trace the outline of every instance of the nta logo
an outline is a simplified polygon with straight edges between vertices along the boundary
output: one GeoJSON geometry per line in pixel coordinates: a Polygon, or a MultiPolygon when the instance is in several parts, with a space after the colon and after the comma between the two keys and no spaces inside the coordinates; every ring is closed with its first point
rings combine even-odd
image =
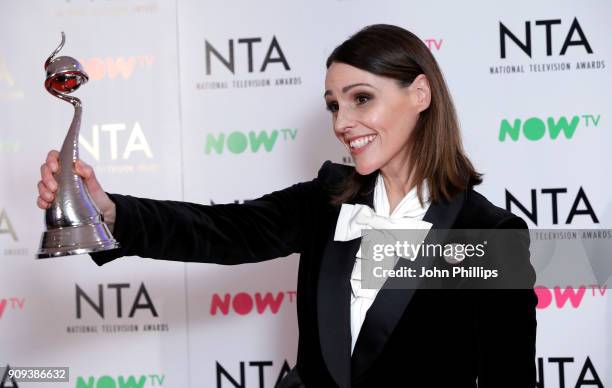
{"type": "Polygon", "coordinates": [[[0,234],[6,234],[10,235],[13,240],[13,241],[17,242],[18,238],[15,230],[11,222],[5,209],[4,208],[0,208],[0,234]]]}
{"type": "Polygon", "coordinates": [[[288,298],[288,303],[294,303],[296,296],[296,291],[289,291],[285,292],[278,292],[274,294],[270,292],[263,293],[257,292],[253,295],[245,292],[241,292],[234,295],[227,293],[221,295],[216,293],[212,295],[210,310],[210,314],[214,316],[219,312],[224,315],[228,315],[232,309],[238,315],[246,315],[254,311],[261,315],[268,311],[273,314],[277,314],[283,302],[288,298]]]}
{"type": "Polygon", "coordinates": [[[13,375],[9,377],[9,371],[11,370],[10,365],[7,364],[5,368],[0,368],[0,372],[4,369],[4,373],[0,375],[0,388],[19,388],[19,386],[16,381],[13,375]],[[11,383],[8,386],[7,383],[11,383]]]}
{"type": "MultiPolygon", "coordinates": [[[[571,224],[577,215],[584,215],[589,216],[594,224],[600,223],[584,190],[580,187],[575,197],[567,216],[565,220],[565,224],[571,224]],[[582,209],[578,208],[582,205],[582,209]]],[[[511,212],[513,204],[536,225],[538,225],[538,195],[536,189],[531,189],[531,204],[529,209],[524,205],[507,189],[505,191],[505,209],[511,212]]],[[[550,195],[550,201],[552,217],[552,224],[559,224],[558,205],[558,195],[567,193],[567,188],[543,188],[540,192],[545,195],[550,195]]]]}
{"type": "Polygon", "coordinates": [[[129,388],[158,387],[163,386],[165,378],[165,375],[151,374],[143,375],[135,376],[131,375],[127,376],[117,376],[116,378],[108,375],[104,375],[97,378],[90,376],[86,379],[84,377],[78,376],[76,383],[76,388],[129,388]]]}
{"type": "Polygon", "coordinates": [[[548,117],[545,119],[537,117],[531,117],[525,120],[519,119],[510,120],[504,119],[501,121],[498,138],[500,142],[506,141],[508,137],[513,141],[519,140],[521,132],[526,139],[533,141],[542,140],[548,131],[551,140],[556,140],[562,132],[566,139],[571,139],[580,123],[587,127],[591,126],[597,127],[601,118],[600,115],[584,114],[571,116],[569,120],[565,115],[558,118],[548,117]]]}
{"type": "MultiPolygon", "coordinates": [[[[239,373],[230,374],[227,369],[236,370],[235,366],[231,368],[226,368],[217,361],[216,364],[216,388],[220,388],[224,387],[223,380],[227,381],[234,387],[249,387],[254,386],[263,387],[268,386],[265,380],[265,367],[273,367],[273,361],[248,361],[248,367],[257,368],[257,374],[246,373],[246,361],[240,361],[239,366],[239,373]],[[247,384],[250,380],[251,384],[247,384]]],[[[274,384],[269,386],[277,386],[281,380],[291,369],[287,361],[284,360],[274,384]]]]}
{"type": "Polygon", "coordinates": [[[92,134],[90,140],[86,139],[81,133],[79,136],[79,142],[82,147],[91,154],[91,156],[99,161],[102,154],[100,138],[100,134],[104,133],[108,135],[108,154],[104,154],[109,156],[111,160],[124,159],[129,159],[133,152],[141,152],[146,158],[153,158],[153,154],[148,141],[139,122],[135,122],[131,129],[124,123],[112,123],[92,126],[92,134]],[[119,143],[120,137],[125,137],[118,134],[127,130],[128,137],[124,147],[120,150],[119,143]]]}
{"type": "Polygon", "coordinates": [[[581,387],[590,386],[600,388],[605,388],[590,357],[587,356],[579,372],[576,367],[580,367],[580,364],[575,364],[575,357],[548,357],[546,367],[544,363],[544,358],[538,356],[537,363],[537,380],[535,386],[536,388],[557,387],[581,387]],[[545,385],[545,375],[556,377],[553,379],[554,385],[545,385]],[[574,376],[578,375],[575,384],[567,382],[567,376],[574,376]],[[557,363],[557,369],[553,366],[557,363]],[[550,366],[553,370],[548,370],[550,366]],[[546,369],[549,373],[544,373],[546,369]],[[557,377],[559,381],[555,381],[557,377]]]}
{"type": "Polygon", "coordinates": [[[120,77],[126,80],[132,77],[135,70],[146,69],[152,68],[155,58],[153,55],[139,55],[135,56],[113,58],[112,57],[102,58],[96,57],[82,60],[81,62],[85,69],[91,80],[100,80],[106,77],[112,80],[116,79],[120,77]]]}
{"type": "Polygon", "coordinates": [[[205,154],[211,154],[213,151],[220,155],[226,147],[231,153],[240,154],[244,152],[248,149],[254,154],[263,148],[267,152],[271,152],[280,134],[282,134],[283,141],[294,141],[297,135],[297,129],[292,129],[284,128],[284,129],[268,131],[261,131],[257,133],[253,131],[246,133],[235,131],[228,134],[222,133],[217,135],[211,134],[207,134],[204,147],[205,154]]]}
{"type": "MultiPolygon", "coordinates": [[[[513,42],[527,55],[532,58],[532,41],[531,22],[526,20],[525,25],[524,41],[522,40],[500,21],[499,25],[500,39],[500,58],[506,58],[506,45],[508,39],[513,42]]],[[[559,54],[561,56],[565,55],[570,46],[582,46],[589,55],[593,53],[591,46],[577,18],[574,18],[563,41],[559,54]]],[[[546,56],[553,56],[553,33],[552,35],[553,26],[562,24],[562,19],[549,19],[547,20],[535,20],[535,26],[543,26],[540,28],[544,29],[544,35],[542,38],[545,43],[546,49],[546,56]]]]}
{"type": "MultiPolygon", "coordinates": [[[[205,51],[206,75],[211,75],[212,71],[211,60],[213,56],[222,65],[234,75],[236,71],[235,48],[234,39],[228,39],[228,47],[225,56],[214,46],[207,40],[205,40],[205,51]]],[[[258,72],[265,72],[269,64],[277,63],[281,64],[286,71],[290,71],[290,66],[276,37],[274,35],[267,47],[266,52],[263,60],[261,64],[258,68],[258,72]]],[[[235,42],[246,51],[247,62],[246,66],[248,73],[254,72],[254,51],[258,51],[259,45],[262,41],[262,37],[253,37],[251,38],[240,38],[235,42]]]]}
{"type": "MultiPolygon", "coordinates": [[[[93,298],[88,295],[77,283],[76,286],[76,319],[82,319],[82,305],[84,300],[96,313],[100,317],[104,319],[106,315],[104,296],[104,284],[98,284],[97,303],[95,303],[93,298]]],[[[153,317],[158,317],[158,313],[148,292],[144,284],[145,283],[141,283],[135,296],[133,297],[132,302],[128,307],[130,307],[128,317],[133,318],[137,310],[148,310],[153,317]]],[[[116,318],[123,318],[124,305],[123,290],[131,287],[129,283],[113,283],[107,285],[107,290],[114,290],[116,303],[116,318]]]]}

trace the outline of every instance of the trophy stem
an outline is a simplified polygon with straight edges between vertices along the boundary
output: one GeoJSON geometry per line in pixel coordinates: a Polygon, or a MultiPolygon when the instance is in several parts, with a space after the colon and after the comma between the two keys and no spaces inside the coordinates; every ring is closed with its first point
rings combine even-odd
{"type": "Polygon", "coordinates": [[[75,171],[75,164],[79,157],[79,150],[78,146],[82,112],[82,104],[78,98],[57,93],[51,93],[55,96],[72,104],[74,108],[73,119],[60,151],[59,160],[59,170],[53,174],[56,180],[61,183],[56,195],[56,199],[46,213],[47,227],[68,227],[101,222],[102,218],[99,210],[90,195],[83,180],[75,171]]]}
{"type": "Polygon", "coordinates": [[[62,168],[67,168],[71,169],[79,158],[79,148],[78,146],[82,113],[82,105],[80,100],[76,97],[61,95],[55,95],[59,98],[71,103],[74,108],[74,112],[73,119],[60,151],[60,163],[62,168]]]}
{"type": "Polygon", "coordinates": [[[37,258],[45,258],[87,253],[117,248],[119,245],[104,222],[100,211],[91,197],[82,178],[74,170],[74,166],[79,157],[79,137],[82,113],[82,105],[80,100],[75,97],[52,93],[53,95],[72,104],[74,108],[73,119],[60,151],[59,164],[59,170],[53,174],[56,180],[60,183],[56,196],[50,208],[45,211],[45,217],[47,230],[43,235],[41,241],[41,248],[37,254],[37,258]]]}

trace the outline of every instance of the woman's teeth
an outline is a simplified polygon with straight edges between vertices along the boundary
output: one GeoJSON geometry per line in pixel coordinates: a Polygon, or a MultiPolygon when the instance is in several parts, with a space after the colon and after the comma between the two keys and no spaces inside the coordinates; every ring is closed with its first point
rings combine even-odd
{"type": "Polygon", "coordinates": [[[358,149],[363,147],[372,141],[376,136],[377,135],[370,135],[368,136],[360,137],[360,138],[350,141],[349,145],[352,148],[358,149]]]}

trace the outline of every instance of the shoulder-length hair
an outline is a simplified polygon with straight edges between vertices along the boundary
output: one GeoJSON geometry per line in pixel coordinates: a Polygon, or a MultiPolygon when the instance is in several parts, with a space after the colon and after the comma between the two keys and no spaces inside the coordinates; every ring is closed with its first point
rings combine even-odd
{"type": "MultiPolygon", "coordinates": [[[[458,121],[454,105],[441,71],[435,59],[426,45],[414,34],[400,27],[382,24],[366,26],[334,49],[326,63],[327,69],[335,62],[344,63],[380,76],[396,79],[400,87],[408,87],[418,75],[424,74],[428,80],[431,92],[431,101],[429,107],[421,112],[408,144],[410,148],[410,160],[417,188],[418,198],[423,203],[423,183],[427,181],[431,201],[449,200],[454,194],[481,183],[481,174],[476,171],[463,149],[458,121]]],[[[349,201],[355,197],[370,180],[353,170],[332,196],[332,203],[337,204],[349,201]]]]}

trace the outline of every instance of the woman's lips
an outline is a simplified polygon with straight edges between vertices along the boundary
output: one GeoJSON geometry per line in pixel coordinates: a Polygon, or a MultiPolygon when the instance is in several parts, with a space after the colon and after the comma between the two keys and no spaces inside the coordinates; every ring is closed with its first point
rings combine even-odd
{"type": "Polygon", "coordinates": [[[366,135],[351,139],[348,143],[351,154],[356,155],[361,153],[365,151],[376,137],[376,134],[369,134],[371,135],[366,135]]]}

